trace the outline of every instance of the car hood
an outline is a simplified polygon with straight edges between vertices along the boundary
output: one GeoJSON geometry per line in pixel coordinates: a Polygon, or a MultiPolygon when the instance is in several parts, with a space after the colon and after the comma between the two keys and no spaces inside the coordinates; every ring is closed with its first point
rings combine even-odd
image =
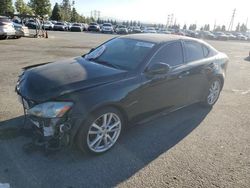
{"type": "Polygon", "coordinates": [[[113,27],[106,26],[102,28],[106,30],[111,30],[112,28],[113,27]]]}
{"type": "Polygon", "coordinates": [[[27,99],[32,100],[38,103],[53,99],[59,96],[76,91],[84,89],[87,89],[116,81],[122,79],[126,75],[127,71],[116,69],[106,66],[89,61],[82,57],[77,57],[72,59],[45,64],[36,65],[24,68],[25,71],[23,73],[20,77],[16,88],[18,93],[27,99]]]}
{"type": "Polygon", "coordinates": [[[118,30],[124,31],[128,30],[125,28],[118,28],[118,30]]]}

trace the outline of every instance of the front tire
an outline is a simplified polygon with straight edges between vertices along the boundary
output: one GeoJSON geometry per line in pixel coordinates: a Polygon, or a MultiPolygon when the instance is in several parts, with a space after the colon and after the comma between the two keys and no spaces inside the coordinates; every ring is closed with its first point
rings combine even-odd
{"type": "Polygon", "coordinates": [[[210,83],[210,84],[204,100],[202,103],[204,106],[208,107],[212,107],[217,101],[219,99],[220,93],[222,89],[222,83],[220,79],[218,78],[213,79],[210,83]]]}
{"type": "Polygon", "coordinates": [[[122,130],[124,126],[124,119],[121,113],[116,109],[111,107],[107,107],[97,111],[93,113],[92,114],[82,126],[77,136],[77,144],[81,151],[90,153],[95,154],[101,154],[109,150],[115,145],[121,134],[122,130]]]}

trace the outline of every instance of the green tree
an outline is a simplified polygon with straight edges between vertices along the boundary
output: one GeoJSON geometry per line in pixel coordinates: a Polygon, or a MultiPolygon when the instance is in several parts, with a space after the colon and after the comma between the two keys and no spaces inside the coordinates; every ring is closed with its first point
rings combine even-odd
{"type": "Polygon", "coordinates": [[[129,27],[129,21],[126,21],[126,26],[129,27]]]}
{"type": "Polygon", "coordinates": [[[63,21],[70,21],[71,19],[71,14],[72,16],[71,11],[71,5],[70,0],[63,0],[61,5],[60,7],[60,11],[61,17],[63,21]]]}
{"type": "Polygon", "coordinates": [[[72,11],[71,22],[78,22],[79,20],[79,16],[75,8],[73,8],[72,11]]]}
{"type": "Polygon", "coordinates": [[[217,32],[222,30],[221,26],[215,26],[217,27],[213,30],[217,32]]]}
{"type": "Polygon", "coordinates": [[[16,11],[20,14],[28,15],[32,15],[33,13],[32,9],[22,0],[16,0],[15,5],[16,11]]]}
{"type": "Polygon", "coordinates": [[[51,7],[50,0],[30,0],[29,5],[33,10],[36,15],[43,17],[46,15],[49,15],[51,10],[51,7]]]}
{"type": "Polygon", "coordinates": [[[223,24],[221,29],[223,32],[226,31],[226,26],[224,25],[223,24]]]}
{"type": "Polygon", "coordinates": [[[236,27],[236,32],[239,32],[240,30],[240,23],[238,23],[238,25],[236,27]]]}
{"type": "Polygon", "coordinates": [[[79,15],[78,21],[81,23],[86,23],[86,19],[83,15],[79,15]]]}
{"type": "Polygon", "coordinates": [[[187,25],[185,24],[184,23],[183,30],[186,30],[187,29],[187,25]]]}
{"type": "Polygon", "coordinates": [[[100,24],[101,24],[101,20],[98,16],[97,23],[100,24]]]}
{"type": "Polygon", "coordinates": [[[51,20],[56,20],[57,21],[61,20],[60,8],[57,2],[54,6],[54,7],[52,11],[51,20]]]}
{"type": "Polygon", "coordinates": [[[189,30],[196,30],[197,27],[196,24],[192,24],[189,26],[189,30]]]}
{"type": "Polygon", "coordinates": [[[243,23],[240,27],[240,32],[247,32],[248,29],[246,25],[244,24],[243,23]]]}
{"type": "Polygon", "coordinates": [[[12,2],[12,0],[0,0],[0,15],[9,15],[14,13],[14,8],[12,2]]]}
{"type": "Polygon", "coordinates": [[[204,27],[205,32],[206,31],[210,31],[210,25],[208,24],[207,23],[204,27]]]}

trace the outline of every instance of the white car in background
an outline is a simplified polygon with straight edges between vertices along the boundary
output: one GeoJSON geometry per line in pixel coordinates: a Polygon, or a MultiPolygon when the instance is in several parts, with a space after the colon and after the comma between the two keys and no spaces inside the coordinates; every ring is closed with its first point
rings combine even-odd
{"type": "Polygon", "coordinates": [[[240,33],[236,35],[237,39],[240,40],[244,40],[244,41],[248,40],[248,37],[244,35],[241,33],[240,33]]]}
{"type": "Polygon", "coordinates": [[[143,31],[143,33],[157,33],[157,32],[154,27],[146,27],[143,31]]]}
{"type": "Polygon", "coordinates": [[[29,37],[29,31],[28,27],[25,26],[19,23],[17,23],[13,22],[14,27],[16,31],[16,38],[25,37],[29,37]]]}
{"type": "Polygon", "coordinates": [[[12,37],[10,38],[15,37],[16,33],[16,31],[11,20],[6,17],[0,16],[0,38],[4,39],[7,38],[12,37]]]}
{"type": "Polygon", "coordinates": [[[111,23],[105,23],[102,25],[101,32],[104,33],[113,33],[114,31],[114,29],[111,23]]]}
{"type": "Polygon", "coordinates": [[[54,28],[54,24],[50,21],[46,21],[42,24],[42,28],[45,30],[53,30],[54,28]]]}

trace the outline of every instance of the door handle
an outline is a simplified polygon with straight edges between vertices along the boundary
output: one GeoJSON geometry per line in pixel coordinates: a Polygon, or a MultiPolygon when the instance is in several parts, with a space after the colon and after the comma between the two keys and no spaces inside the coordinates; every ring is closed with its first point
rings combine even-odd
{"type": "Polygon", "coordinates": [[[178,77],[180,79],[189,75],[191,73],[189,71],[185,71],[181,73],[180,73],[178,77]]]}

